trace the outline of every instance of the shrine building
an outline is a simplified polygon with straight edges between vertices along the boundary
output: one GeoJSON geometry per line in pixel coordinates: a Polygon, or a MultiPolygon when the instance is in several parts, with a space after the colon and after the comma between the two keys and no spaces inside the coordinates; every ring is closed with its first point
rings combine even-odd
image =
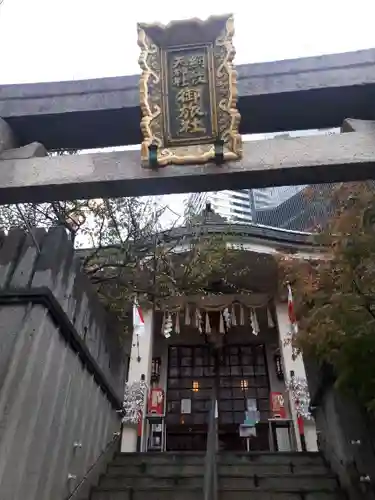
{"type": "Polygon", "coordinates": [[[229,233],[232,245],[239,248],[233,270],[246,266],[249,271],[244,279],[235,275],[232,282],[223,283],[218,275],[210,294],[172,297],[161,302],[156,309],[141,307],[142,330],[134,327],[128,377],[128,385],[144,380],[147,385],[148,395],[139,424],[124,422],[122,432],[122,451],[206,451],[209,413],[215,385],[216,412],[219,450],[231,451],[317,451],[317,435],[314,421],[309,412],[307,388],[302,395],[306,377],[302,355],[293,360],[292,347],[287,341],[293,328],[288,311],[288,290],[280,290],[276,256],[291,252],[302,259],[318,257],[318,249],[312,242],[311,235],[257,226],[236,224],[230,227],[221,217],[210,211],[202,214],[201,229],[207,234],[229,233]],[[248,292],[244,293],[233,292],[231,283],[248,292]],[[298,395],[292,381],[301,387],[298,395]]]}

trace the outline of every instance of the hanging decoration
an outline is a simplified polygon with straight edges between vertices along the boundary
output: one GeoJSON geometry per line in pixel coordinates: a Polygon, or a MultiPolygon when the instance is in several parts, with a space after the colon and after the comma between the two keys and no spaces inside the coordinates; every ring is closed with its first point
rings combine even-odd
{"type": "Polygon", "coordinates": [[[257,336],[259,333],[259,326],[255,310],[252,307],[250,310],[250,324],[252,329],[252,333],[257,336]]]}
{"type": "Polygon", "coordinates": [[[223,311],[223,317],[225,322],[225,326],[227,330],[229,329],[232,323],[232,317],[230,313],[228,308],[225,308],[223,311]]]}
{"type": "Polygon", "coordinates": [[[169,338],[171,335],[173,327],[172,319],[170,314],[168,313],[167,312],[164,324],[164,328],[163,330],[164,336],[165,338],[169,338]]]}
{"type": "Polygon", "coordinates": [[[196,326],[200,334],[201,333],[202,335],[202,318],[200,310],[197,307],[195,316],[196,322],[196,326]]]}
{"type": "Polygon", "coordinates": [[[309,409],[310,405],[310,396],[307,382],[305,378],[293,376],[286,382],[286,386],[290,393],[297,413],[297,416],[307,420],[313,419],[311,413],[309,409]]]}
{"type": "Polygon", "coordinates": [[[175,327],[175,332],[177,335],[180,334],[180,312],[178,311],[176,312],[175,327]]]}
{"type": "Polygon", "coordinates": [[[159,306],[164,315],[162,324],[161,333],[168,338],[172,333],[181,334],[181,320],[185,326],[191,326],[197,329],[200,334],[211,334],[213,329],[211,313],[220,314],[220,322],[218,326],[218,332],[223,334],[229,331],[231,327],[244,326],[249,326],[254,335],[260,334],[260,328],[257,314],[260,308],[264,308],[267,316],[267,323],[270,328],[275,326],[272,315],[268,306],[268,302],[258,302],[247,297],[243,303],[240,296],[232,296],[230,300],[219,296],[205,296],[203,297],[189,297],[190,301],[185,301],[183,297],[163,303],[163,308],[159,306]],[[197,306],[202,303],[202,307],[197,306]]]}
{"type": "Polygon", "coordinates": [[[144,408],[145,402],[145,398],[147,393],[148,387],[145,381],[141,380],[142,381],[136,381],[131,383],[127,382],[125,388],[124,398],[122,408],[123,417],[122,420],[123,423],[137,424],[141,420],[141,416],[144,408]]]}
{"type": "Polygon", "coordinates": [[[297,334],[298,332],[298,326],[294,307],[294,303],[292,291],[290,283],[287,283],[288,297],[288,313],[290,324],[291,334],[297,334]]]}
{"type": "Polygon", "coordinates": [[[267,307],[267,319],[268,327],[270,328],[274,328],[275,326],[275,324],[273,320],[271,312],[269,307],[267,307]]]}

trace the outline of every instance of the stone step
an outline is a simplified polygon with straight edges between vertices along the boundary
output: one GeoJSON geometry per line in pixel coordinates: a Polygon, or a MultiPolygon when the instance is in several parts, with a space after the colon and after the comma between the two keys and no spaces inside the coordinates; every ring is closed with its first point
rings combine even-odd
{"type": "MultiPolygon", "coordinates": [[[[222,453],[218,454],[218,463],[233,465],[234,464],[250,463],[269,464],[303,464],[307,465],[314,464],[323,464],[323,459],[320,453],[308,452],[304,453],[300,452],[280,453],[262,452],[264,453],[251,452],[247,453],[222,453]]],[[[197,464],[204,464],[205,457],[205,453],[182,453],[167,452],[163,453],[121,453],[116,455],[113,462],[116,465],[121,465],[145,463],[164,464],[172,463],[197,464]]]]}
{"type": "MultiPolygon", "coordinates": [[[[277,476],[227,477],[219,477],[219,488],[223,490],[240,490],[255,491],[260,490],[280,492],[294,492],[323,491],[327,492],[336,490],[338,486],[336,479],[330,475],[322,476],[305,476],[281,475],[277,476]]],[[[188,487],[195,488],[203,488],[203,476],[190,476],[192,477],[177,476],[173,477],[149,476],[127,477],[123,475],[117,476],[113,476],[103,475],[98,485],[102,488],[115,490],[130,487],[135,489],[152,488],[184,488],[188,487]]]]}
{"type": "MultiPolygon", "coordinates": [[[[261,476],[294,474],[292,475],[301,475],[322,476],[328,472],[324,464],[299,464],[295,465],[287,464],[277,464],[245,463],[247,462],[233,465],[222,464],[218,466],[218,473],[222,476],[229,476],[244,477],[256,475],[261,476]]],[[[121,465],[109,465],[107,472],[108,476],[116,475],[135,476],[146,475],[167,477],[170,476],[183,476],[187,477],[204,475],[204,466],[200,464],[171,463],[165,464],[150,463],[146,462],[134,465],[133,464],[121,465]]]]}
{"type": "MultiPolygon", "coordinates": [[[[185,488],[173,489],[169,488],[151,489],[138,489],[134,490],[127,488],[115,491],[98,488],[92,492],[90,500],[203,500],[203,490],[194,488],[185,488]]],[[[302,493],[296,492],[278,492],[256,491],[236,490],[235,492],[231,491],[220,491],[220,500],[342,500],[343,496],[339,493],[333,492],[323,492],[319,491],[302,493]]]]}

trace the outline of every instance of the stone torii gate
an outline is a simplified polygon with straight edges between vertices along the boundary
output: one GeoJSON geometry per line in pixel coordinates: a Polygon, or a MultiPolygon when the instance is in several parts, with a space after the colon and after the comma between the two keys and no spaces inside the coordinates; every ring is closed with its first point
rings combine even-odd
{"type": "MultiPolygon", "coordinates": [[[[134,98],[135,77],[128,77],[131,91],[130,103],[124,102],[122,108],[115,110],[111,98],[107,108],[91,104],[100,91],[100,81],[1,87],[0,96],[0,114],[4,119],[0,124],[0,204],[105,197],[135,196],[231,189],[237,189],[375,179],[375,127],[371,119],[375,118],[370,100],[375,90],[374,50],[355,53],[239,67],[239,110],[242,115],[241,133],[281,130],[293,126],[300,128],[332,126],[341,126],[343,133],[335,135],[309,136],[279,140],[253,141],[243,144],[242,152],[235,161],[230,158],[218,165],[211,162],[201,161],[153,167],[142,165],[140,151],[127,151],[48,157],[46,148],[119,145],[118,125],[124,126],[124,143],[134,143],[139,135],[134,98]],[[93,120],[93,132],[89,127],[82,130],[77,124],[87,124],[88,116],[93,120]],[[258,80],[271,90],[260,89],[251,79],[258,80]],[[64,130],[64,122],[76,131],[75,140],[68,128],[64,130]],[[92,95],[87,91],[83,102],[81,88],[93,89],[92,95]],[[105,126],[113,132],[114,141],[104,131],[105,126]],[[119,111],[124,120],[128,117],[132,119],[118,123],[119,111]],[[262,101],[265,105],[263,118],[260,113],[262,101]],[[44,88],[44,106],[39,107],[44,88]],[[251,116],[252,108],[256,110],[254,123],[251,116]],[[101,129],[104,139],[97,139],[101,129]],[[34,143],[24,145],[32,138],[34,143]]],[[[232,19],[222,17],[207,20],[201,33],[213,32],[214,45],[223,35],[231,55],[232,19]],[[215,37],[224,25],[226,32],[215,37]]],[[[147,71],[144,66],[141,78],[141,106],[144,121],[146,115],[142,103],[142,92],[152,102],[164,95],[163,91],[144,86],[147,71]]],[[[169,54],[170,47],[158,46],[158,26],[140,26],[138,30],[164,54],[169,54]]],[[[164,29],[174,45],[182,46],[192,40],[174,40],[177,35],[173,23],[164,29]]],[[[143,151],[156,138],[159,142],[159,150],[165,146],[163,137],[159,136],[151,125],[153,137],[144,137],[143,151]]],[[[229,70],[233,76],[232,93],[236,95],[236,72],[232,69],[230,60],[229,70]]],[[[125,88],[123,77],[117,83],[111,78],[112,94],[116,85],[125,88]]],[[[171,115],[163,108],[165,122],[177,118],[171,115]]],[[[189,141],[199,145],[200,137],[190,137],[189,141]]],[[[115,100],[119,108],[118,98],[126,93],[118,91],[115,100]]],[[[168,87],[169,83],[164,74],[159,76],[168,87]]],[[[208,40],[197,40],[198,48],[208,40]]],[[[143,45],[143,57],[150,57],[143,45]]],[[[209,86],[209,97],[214,94],[209,86]]],[[[186,22],[203,24],[195,20],[186,22]]]]}
{"type": "MultiPolygon", "coordinates": [[[[226,18],[208,20],[201,31],[197,20],[193,31],[179,24],[177,30],[160,40],[160,27],[139,26],[143,60],[140,91],[135,89],[139,76],[97,81],[58,83],[0,87],[0,204],[147,195],[363,180],[375,178],[375,111],[373,104],[375,93],[375,50],[291,61],[241,66],[238,72],[238,88],[231,60],[234,52],[226,18]],[[176,138],[176,124],[188,108],[171,111],[166,104],[166,96],[177,97],[171,80],[167,78],[169,57],[177,45],[180,56],[196,57],[201,68],[212,70],[194,75],[205,80],[206,88],[201,88],[205,107],[198,116],[207,118],[208,138],[189,132],[182,145],[176,138]],[[239,134],[341,126],[341,134],[247,142],[240,148],[239,134]],[[77,149],[136,144],[143,140],[141,151],[125,151],[48,157],[47,150],[70,148],[77,149]],[[180,164],[161,166],[162,151],[180,147],[180,164]],[[215,164],[216,152],[211,143],[220,143],[223,148],[231,145],[238,158],[225,158],[215,164]],[[224,64],[227,78],[232,80],[231,91],[225,84],[222,99],[215,101],[221,87],[218,83],[224,64]],[[199,40],[183,40],[170,47],[164,43],[179,34],[192,32],[199,40]],[[147,164],[147,148],[152,153],[154,146],[159,157],[157,164],[147,164]],[[225,125],[226,114],[237,118],[240,112],[242,116],[241,129],[236,122],[225,125]],[[191,162],[191,150],[183,151],[188,142],[188,148],[198,146],[197,163],[191,162]],[[216,31],[213,42],[202,36],[216,31]],[[216,30],[218,25],[228,30],[223,35],[216,30]],[[169,123],[170,137],[166,137],[165,122],[169,123]],[[148,86],[146,80],[154,74],[153,85],[148,86]],[[152,63],[148,58],[156,54],[160,58],[152,63]],[[142,119],[142,138],[139,126],[140,114],[142,119]],[[163,123],[154,123],[160,115],[163,123]],[[183,156],[189,156],[190,160],[184,163],[183,156]],[[145,118],[150,128],[145,131],[145,118]],[[233,148],[234,137],[238,140],[233,148]],[[237,89],[239,95],[237,112],[237,89]]],[[[329,417],[335,408],[333,388],[327,400],[330,405],[327,420],[327,435],[340,421],[329,417]]],[[[365,456],[363,471],[373,470],[373,450],[365,456]]],[[[328,442],[327,449],[341,446],[337,432],[332,432],[332,441],[328,442]]],[[[312,376],[313,389],[316,395],[325,381],[312,376]]],[[[341,415],[357,415],[351,408],[342,407],[341,415]]],[[[340,464],[338,470],[348,477],[347,468],[340,464]]],[[[357,427],[349,418],[345,430],[357,427]]]]}

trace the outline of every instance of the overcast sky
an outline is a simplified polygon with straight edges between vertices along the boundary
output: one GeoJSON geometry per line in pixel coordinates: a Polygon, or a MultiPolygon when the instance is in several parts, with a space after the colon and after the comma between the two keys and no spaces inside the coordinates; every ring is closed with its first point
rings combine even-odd
{"type": "Polygon", "coordinates": [[[246,0],[232,2],[221,0],[210,1],[194,0],[179,1],[165,0],[100,0],[5,0],[0,9],[0,44],[1,50],[0,83],[34,82],[39,81],[81,79],[138,73],[138,48],[136,44],[136,21],[150,22],[154,21],[167,22],[171,20],[196,16],[204,18],[211,14],[221,14],[232,10],[235,14],[237,63],[257,62],[362,49],[375,47],[375,0],[313,0],[265,0],[257,2],[246,0]]]}

